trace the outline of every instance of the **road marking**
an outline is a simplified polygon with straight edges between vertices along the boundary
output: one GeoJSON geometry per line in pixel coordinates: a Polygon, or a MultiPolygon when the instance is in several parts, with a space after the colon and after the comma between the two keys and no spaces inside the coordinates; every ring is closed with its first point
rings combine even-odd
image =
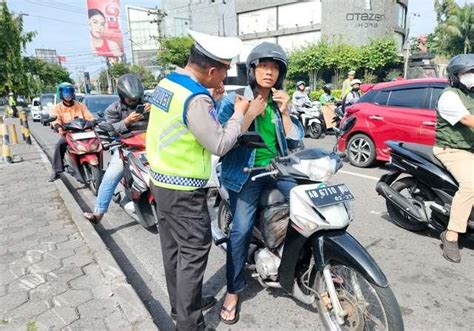
{"type": "Polygon", "coordinates": [[[379,178],[377,177],[365,175],[353,172],[341,170],[340,169],[339,173],[342,173],[355,176],[369,179],[377,181],[379,181],[379,178]]]}

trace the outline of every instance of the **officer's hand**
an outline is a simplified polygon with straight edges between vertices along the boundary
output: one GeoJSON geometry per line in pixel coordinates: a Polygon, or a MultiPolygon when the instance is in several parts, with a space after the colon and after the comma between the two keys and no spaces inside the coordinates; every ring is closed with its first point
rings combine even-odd
{"type": "Polygon", "coordinates": [[[212,97],[215,101],[219,101],[222,97],[225,91],[224,84],[221,82],[216,88],[212,88],[208,89],[212,97]]]}
{"type": "Polygon", "coordinates": [[[258,116],[263,114],[265,110],[266,106],[266,102],[265,101],[261,95],[258,95],[255,99],[250,102],[250,104],[248,112],[255,118],[258,116]]]}
{"type": "Polygon", "coordinates": [[[271,88],[273,93],[272,98],[277,104],[280,111],[283,115],[288,114],[288,107],[290,99],[290,98],[286,92],[282,90],[276,90],[275,88],[271,88]]]}
{"type": "Polygon", "coordinates": [[[128,126],[128,125],[139,121],[143,118],[142,114],[136,113],[135,111],[131,113],[130,113],[124,121],[125,125],[128,126]]]}
{"type": "Polygon", "coordinates": [[[144,110],[145,112],[149,112],[151,108],[151,104],[149,103],[145,103],[144,106],[144,110]]]}
{"type": "Polygon", "coordinates": [[[58,133],[63,136],[64,136],[66,132],[65,131],[62,127],[58,127],[60,128],[57,128],[58,133]]]}
{"type": "Polygon", "coordinates": [[[250,103],[249,102],[247,99],[240,95],[235,95],[234,102],[234,112],[244,115],[246,114],[249,108],[250,103]]]}

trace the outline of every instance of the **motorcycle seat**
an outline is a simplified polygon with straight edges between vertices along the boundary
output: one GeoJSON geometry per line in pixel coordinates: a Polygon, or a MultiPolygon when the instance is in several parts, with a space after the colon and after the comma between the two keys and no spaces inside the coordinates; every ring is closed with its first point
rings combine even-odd
{"type": "Polygon", "coordinates": [[[432,148],[433,150],[433,146],[426,145],[414,143],[402,143],[402,146],[407,149],[428,160],[434,164],[442,168],[445,168],[443,164],[439,161],[433,153],[432,148]]]}
{"type": "Polygon", "coordinates": [[[284,203],[285,199],[282,193],[277,189],[270,189],[272,190],[268,190],[264,191],[260,198],[259,203],[259,207],[264,207],[272,205],[279,203],[284,203]]]}

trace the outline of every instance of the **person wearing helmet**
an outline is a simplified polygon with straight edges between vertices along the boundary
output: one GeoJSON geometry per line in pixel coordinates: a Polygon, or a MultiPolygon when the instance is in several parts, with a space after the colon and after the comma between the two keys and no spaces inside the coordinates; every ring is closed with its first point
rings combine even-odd
{"type": "Polygon", "coordinates": [[[359,100],[361,96],[360,89],[361,81],[359,79],[355,79],[350,82],[351,90],[344,98],[343,101],[344,108],[355,103],[359,100]]]}
{"type": "Polygon", "coordinates": [[[304,81],[298,81],[296,84],[297,90],[293,93],[292,97],[292,101],[293,105],[299,108],[300,107],[307,103],[311,103],[311,102],[308,95],[305,90],[305,85],[306,85],[304,81]]]}
{"type": "MultiPolygon", "coordinates": [[[[137,131],[146,130],[148,121],[147,120],[149,114],[150,104],[144,104],[145,113],[136,112],[137,106],[143,103],[144,89],[143,84],[137,76],[132,74],[126,74],[119,77],[117,84],[117,89],[120,99],[108,106],[105,112],[105,121],[111,123],[117,133],[122,133],[128,131],[137,131]]],[[[119,156],[117,148],[111,150],[112,156],[109,164],[105,172],[97,195],[95,208],[93,213],[87,212],[83,214],[85,218],[94,223],[99,222],[107,211],[115,190],[123,175],[123,164],[119,156]]]]}
{"type": "Polygon", "coordinates": [[[205,323],[202,311],[211,308],[216,302],[215,297],[202,297],[202,287],[204,274],[212,241],[211,222],[207,206],[205,187],[211,174],[211,154],[220,156],[228,152],[235,144],[242,131],[246,130],[244,123],[249,103],[241,95],[235,98],[236,112],[224,127],[217,119],[217,102],[225,91],[223,83],[233,58],[239,54],[242,44],[240,39],[232,37],[219,37],[187,30],[194,41],[186,66],[182,68],[178,68],[161,80],[149,100],[151,104],[150,116],[147,132],[146,150],[150,168],[149,174],[151,190],[156,201],[160,217],[159,230],[167,288],[171,307],[171,318],[176,320],[176,330],[205,330],[205,323]]]}
{"type": "Polygon", "coordinates": [[[17,112],[16,101],[13,92],[9,92],[8,103],[8,104],[12,110],[12,117],[17,117],[17,112]]]}
{"type": "Polygon", "coordinates": [[[347,77],[344,81],[342,85],[342,90],[341,97],[344,98],[347,94],[351,92],[352,89],[351,84],[355,77],[355,72],[354,70],[350,70],[347,75],[347,77]]]}
{"type": "Polygon", "coordinates": [[[433,149],[434,154],[450,172],[459,184],[459,189],[454,196],[451,207],[447,230],[441,233],[441,238],[443,249],[443,256],[449,261],[459,263],[461,259],[458,244],[459,234],[465,234],[469,217],[474,204],[474,69],[474,54],[464,54],[453,57],[449,62],[447,68],[448,77],[450,86],[443,91],[438,100],[437,111],[436,140],[433,149]]]}
{"type": "Polygon", "coordinates": [[[58,91],[61,102],[55,105],[52,111],[52,116],[56,117],[55,121],[52,122],[52,127],[60,134],[60,138],[56,144],[53,157],[53,162],[52,164],[53,170],[49,178],[50,182],[54,181],[59,178],[60,173],[64,171],[64,157],[67,147],[67,143],[64,135],[65,133],[63,127],[65,124],[69,123],[76,118],[82,118],[89,121],[93,121],[94,118],[85,105],[79,102],[75,101],[75,90],[73,85],[68,83],[63,83],[59,85],[58,91]]]}
{"type": "Polygon", "coordinates": [[[334,104],[336,101],[335,97],[332,95],[331,90],[331,85],[329,84],[325,84],[323,87],[323,92],[325,92],[321,95],[319,100],[322,106],[323,105],[334,104]]]}
{"type": "MultiPolygon", "coordinates": [[[[292,178],[275,180],[271,177],[261,177],[252,182],[250,174],[243,171],[244,167],[267,167],[275,157],[288,155],[289,145],[295,145],[303,139],[303,128],[297,119],[289,115],[288,109],[291,98],[282,89],[282,84],[287,72],[288,61],[286,53],[278,44],[264,42],[253,49],[247,57],[247,74],[249,86],[245,89],[244,94],[251,103],[243,123],[250,123],[250,130],[258,131],[268,148],[257,148],[253,149],[243,146],[239,146],[233,149],[223,157],[221,179],[223,184],[229,192],[230,206],[233,217],[232,226],[227,244],[227,261],[226,265],[227,291],[221,311],[221,319],[224,324],[235,324],[239,318],[239,296],[246,286],[243,271],[247,258],[249,246],[249,240],[254,224],[259,198],[263,191],[276,185],[288,200],[290,190],[297,184],[292,178]]],[[[218,115],[221,123],[228,123],[229,118],[234,114],[234,106],[230,94],[221,104],[218,115]]],[[[253,172],[253,176],[259,172],[253,172]]]]}

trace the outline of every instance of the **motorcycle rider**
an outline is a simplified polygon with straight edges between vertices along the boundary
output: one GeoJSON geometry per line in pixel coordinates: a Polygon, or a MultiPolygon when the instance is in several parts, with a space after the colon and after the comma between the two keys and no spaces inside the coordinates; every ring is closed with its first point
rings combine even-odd
{"type": "Polygon", "coordinates": [[[342,86],[342,90],[341,97],[344,98],[352,89],[352,87],[351,82],[354,80],[356,72],[354,70],[350,70],[347,75],[347,77],[343,82],[342,86]]]}
{"type": "MultiPolygon", "coordinates": [[[[251,122],[250,130],[257,131],[262,137],[268,148],[260,148],[252,149],[241,146],[235,148],[226,154],[222,160],[222,183],[229,190],[230,206],[233,217],[232,227],[227,245],[227,262],[226,266],[227,282],[227,291],[221,311],[221,319],[224,324],[235,324],[239,318],[239,295],[247,286],[243,276],[243,270],[246,262],[249,246],[249,242],[255,220],[259,198],[263,191],[276,185],[287,199],[290,191],[297,183],[291,178],[280,179],[276,181],[271,177],[262,177],[253,181],[249,178],[263,171],[257,172],[251,174],[243,172],[243,167],[267,167],[275,157],[288,155],[289,144],[296,144],[303,139],[303,128],[297,119],[289,115],[288,107],[291,99],[281,88],[287,72],[288,60],[286,53],[278,44],[264,42],[253,49],[247,57],[247,68],[249,85],[246,89],[253,94],[254,100],[250,102],[248,113],[255,114],[251,122]]],[[[221,123],[226,123],[234,112],[234,107],[231,94],[221,102],[218,115],[221,123]]],[[[297,94],[302,93],[302,82],[298,82],[300,90],[297,94]]]]}
{"type": "Polygon", "coordinates": [[[64,125],[71,122],[76,118],[82,118],[88,121],[94,121],[94,116],[89,111],[85,105],[79,102],[75,101],[75,91],[74,86],[68,83],[62,83],[59,88],[59,95],[61,102],[55,105],[52,111],[52,116],[57,118],[52,122],[52,126],[61,136],[55,147],[52,166],[53,170],[49,178],[49,182],[52,182],[59,178],[60,173],[64,171],[64,157],[67,147],[67,142],[64,136],[65,132],[63,128],[64,125]]]}
{"type": "Polygon", "coordinates": [[[321,95],[319,100],[321,104],[321,105],[334,104],[336,101],[335,97],[332,95],[331,90],[331,85],[329,84],[325,84],[322,89],[324,93],[321,95]]]}
{"type": "MultiPolygon", "coordinates": [[[[126,74],[119,77],[117,84],[117,89],[120,100],[113,103],[105,110],[105,120],[113,125],[117,133],[122,133],[128,131],[137,131],[146,130],[148,122],[144,115],[135,111],[138,105],[143,102],[144,90],[143,84],[137,76],[132,74],[126,74]]],[[[112,157],[103,177],[101,184],[98,191],[96,202],[96,206],[93,213],[87,212],[83,214],[85,218],[94,223],[99,222],[107,211],[115,190],[123,175],[123,164],[118,152],[117,147],[112,151],[112,157]]],[[[150,110],[150,105],[145,103],[145,111],[150,110]]]]}
{"type": "Polygon", "coordinates": [[[303,106],[306,103],[311,103],[308,94],[305,89],[305,82],[303,81],[298,81],[296,84],[297,90],[293,93],[292,98],[292,102],[294,106],[298,108],[303,106]]]}
{"type": "Polygon", "coordinates": [[[343,99],[343,104],[344,108],[355,103],[359,100],[361,96],[360,89],[361,81],[358,79],[355,79],[350,82],[351,90],[343,99]]]}
{"type": "Polygon", "coordinates": [[[438,100],[437,111],[436,141],[433,150],[434,154],[450,172],[459,184],[459,189],[453,198],[447,230],[441,233],[441,238],[443,249],[443,256],[449,261],[459,263],[461,259],[458,244],[458,235],[466,232],[467,224],[474,202],[474,54],[465,54],[455,56],[449,61],[447,69],[450,86],[445,89],[438,100]]]}

